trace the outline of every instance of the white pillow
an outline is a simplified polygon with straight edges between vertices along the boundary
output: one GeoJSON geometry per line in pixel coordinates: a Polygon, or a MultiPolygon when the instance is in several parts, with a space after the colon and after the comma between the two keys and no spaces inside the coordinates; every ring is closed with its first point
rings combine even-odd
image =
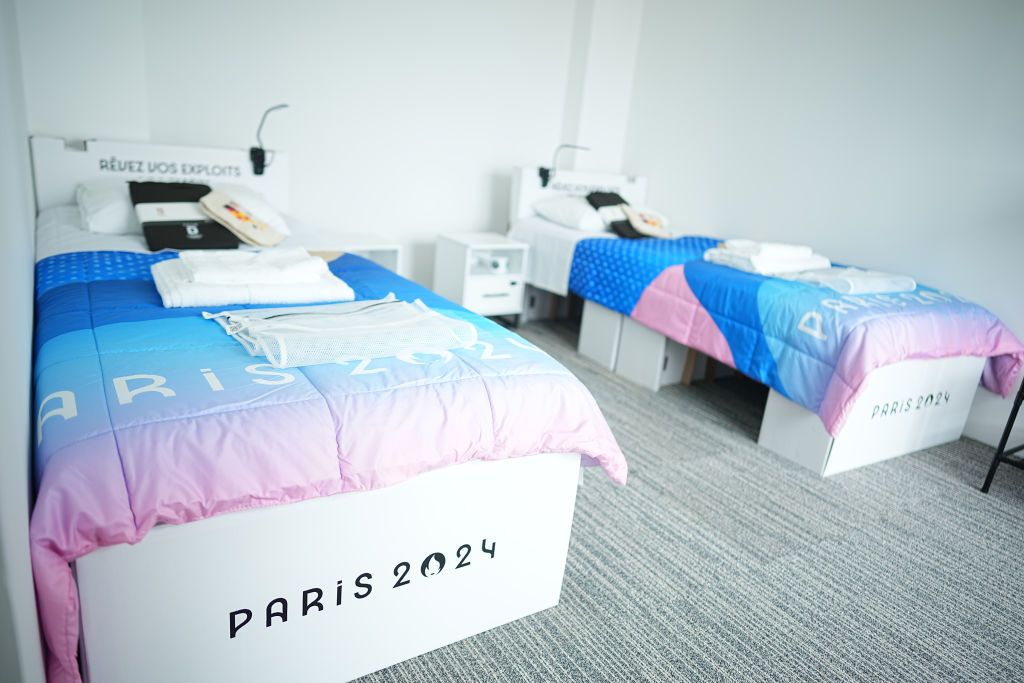
{"type": "Polygon", "coordinates": [[[564,226],[585,231],[596,232],[602,232],[606,230],[606,225],[598,213],[587,201],[585,197],[564,195],[541,199],[534,203],[532,207],[537,214],[548,220],[564,226]]]}
{"type": "MultiPolygon", "coordinates": [[[[127,180],[98,180],[79,184],[76,190],[76,197],[84,228],[92,232],[107,234],[143,234],[131,200],[127,180]]],[[[265,222],[282,235],[289,236],[291,232],[284,217],[270,205],[259,193],[244,186],[227,184],[214,186],[230,195],[252,213],[256,218],[265,222]]]]}
{"type": "Polygon", "coordinates": [[[123,180],[99,180],[79,184],[76,189],[76,197],[83,228],[95,233],[110,234],[142,234],[141,227],[136,217],[129,193],[127,182],[123,180]]]}

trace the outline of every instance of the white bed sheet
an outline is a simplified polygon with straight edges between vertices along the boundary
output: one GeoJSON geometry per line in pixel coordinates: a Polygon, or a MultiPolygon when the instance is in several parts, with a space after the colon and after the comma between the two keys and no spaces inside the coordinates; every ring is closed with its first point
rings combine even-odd
{"type": "Polygon", "coordinates": [[[508,233],[510,238],[529,244],[530,249],[528,258],[527,279],[528,284],[561,296],[566,296],[568,292],[569,279],[575,247],[580,240],[592,238],[605,238],[618,239],[615,234],[589,232],[565,227],[539,217],[534,216],[520,219],[513,223],[508,233]]]}
{"type": "Polygon", "coordinates": [[[51,207],[40,212],[37,218],[36,243],[36,261],[55,255],[74,252],[107,250],[149,253],[144,237],[139,234],[122,235],[93,233],[83,228],[80,213],[76,205],[51,207]]]}

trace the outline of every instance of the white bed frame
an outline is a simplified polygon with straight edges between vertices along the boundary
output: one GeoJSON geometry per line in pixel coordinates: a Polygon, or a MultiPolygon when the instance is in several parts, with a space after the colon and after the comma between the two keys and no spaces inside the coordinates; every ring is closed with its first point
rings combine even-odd
{"type": "MultiPolygon", "coordinates": [[[[616,372],[654,390],[681,377],[685,383],[702,377],[706,366],[705,357],[662,337],[650,337],[655,334],[618,313],[585,299],[577,350],[580,354],[605,368],[616,372]],[[649,373],[644,365],[634,363],[632,357],[620,358],[618,350],[622,338],[629,342],[651,348],[644,350],[657,354],[659,371],[654,374],[649,373]]],[[[555,196],[583,196],[594,191],[616,192],[631,204],[641,206],[646,205],[647,179],[639,176],[567,170],[554,172],[545,187],[541,182],[540,169],[533,167],[516,167],[513,172],[512,193],[510,205],[510,225],[523,218],[535,215],[532,207],[538,200],[555,196]]],[[[568,308],[565,298],[528,282],[524,308],[523,321],[564,317],[568,308]]]]}
{"type": "MultiPolygon", "coordinates": [[[[81,603],[81,657],[85,678],[94,683],[219,680],[336,682],[354,678],[559,603],[581,458],[573,454],[543,454],[506,461],[465,463],[430,472],[389,488],[226,514],[185,525],[156,527],[139,544],[104,547],[75,561],[81,603]],[[337,582],[342,581],[342,605],[337,605],[337,582]],[[402,578],[408,562],[407,583],[394,587],[402,578]],[[268,604],[272,625],[266,626],[268,604]]],[[[264,176],[252,176],[247,151],[91,141],[82,146],[39,137],[31,139],[37,210],[73,202],[77,183],[106,177],[236,183],[255,188],[279,208],[288,206],[288,156],[278,153],[264,176]],[[110,159],[133,163],[126,166],[108,163],[110,159]]]]}
{"type": "Polygon", "coordinates": [[[538,200],[559,196],[584,196],[596,191],[614,192],[620,195],[632,205],[644,206],[646,202],[647,181],[645,177],[610,173],[556,169],[550,173],[547,185],[543,185],[539,167],[514,167],[512,177],[510,212],[510,224],[521,218],[535,215],[532,207],[538,200]]]}
{"type": "MultiPolygon", "coordinates": [[[[962,356],[951,358],[907,361],[879,368],[870,374],[840,433],[832,438],[817,415],[770,390],[758,440],[760,445],[825,477],[958,439],[962,435],[986,359],[978,357],[962,356]]],[[[592,334],[587,339],[611,340],[618,329],[612,353],[607,342],[601,351],[613,371],[635,383],[655,391],[664,385],[695,380],[709,374],[712,360],[635,321],[588,300],[584,306],[584,320],[598,321],[604,335],[592,334]]],[[[720,365],[719,374],[732,371],[720,365]]]]}
{"type": "Polygon", "coordinates": [[[56,206],[74,204],[76,188],[80,183],[105,179],[141,180],[243,185],[259,192],[272,205],[282,211],[288,211],[289,189],[289,162],[287,153],[271,152],[271,164],[261,176],[254,175],[247,150],[156,145],[143,143],[90,140],[75,142],[53,137],[34,136],[30,138],[36,206],[37,212],[56,206]]]}

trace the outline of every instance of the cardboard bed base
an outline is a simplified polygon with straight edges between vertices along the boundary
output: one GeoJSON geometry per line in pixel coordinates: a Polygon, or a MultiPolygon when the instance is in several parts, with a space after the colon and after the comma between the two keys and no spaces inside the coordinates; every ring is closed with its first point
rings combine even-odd
{"type": "Polygon", "coordinates": [[[618,352],[624,316],[590,300],[584,300],[579,338],[577,348],[579,353],[608,370],[614,370],[618,352]]]}
{"type": "Polygon", "coordinates": [[[522,324],[535,321],[561,319],[569,316],[569,297],[559,295],[529,284],[525,285],[524,304],[520,322],[522,324]]]}
{"type": "Polygon", "coordinates": [[[655,391],[666,385],[682,382],[686,384],[703,377],[709,364],[706,357],[620,314],[590,300],[585,300],[577,349],[580,354],[635,383],[655,391]],[[622,353],[619,349],[628,349],[629,353],[622,353]]]}
{"type": "Polygon", "coordinates": [[[572,522],[580,459],[576,454],[542,454],[508,460],[466,463],[432,471],[390,487],[217,516],[185,525],[156,527],[140,544],[105,547],[77,560],[82,625],[81,655],[85,680],[92,683],[210,681],[216,680],[336,682],[349,680],[558,604],[572,522]]]}
{"type": "Polygon", "coordinates": [[[774,390],[770,390],[758,440],[759,445],[824,477],[957,440],[962,435],[977,389],[985,361],[983,357],[959,356],[939,359],[909,360],[876,369],[868,377],[840,433],[835,437],[830,436],[816,414],[790,401],[774,390]]]}
{"type": "MultiPolygon", "coordinates": [[[[770,390],[758,440],[759,445],[824,477],[955,440],[962,435],[986,359],[970,355],[949,358],[904,361],[872,371],[838,437],[829,436],[819,416],[770,390]]],[[[699,378],[712,367],[706,357],[633,320],[589,300],[585,302],[578,351],[634,383],[655,391],[666,385],[699,378]]]]}

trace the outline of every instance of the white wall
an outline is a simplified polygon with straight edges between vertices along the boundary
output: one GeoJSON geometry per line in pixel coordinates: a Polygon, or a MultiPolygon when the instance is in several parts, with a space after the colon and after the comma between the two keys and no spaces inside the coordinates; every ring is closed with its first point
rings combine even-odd
{"type": "Polygon", "coordinates": [[[0,251],[0,290],[4,293],[5,319],[0,328],[0,374],[4,379],[0,396],[0,433],[3,437],[0,465],[0,680],[13,683],[41,681],[43,676],[34,593],[28,550],[28,524],[31,483],[28,454],[30,450],[30,379],[33,314],[33,219],[24,105],[14,8],[12,0],[0,0],[0,225],[3,247],[0,251]]]}
{"type": "Polygon", "coordinates": [[[406,243],[409,274],[428,285],[431,280],[433,241],[438,232],[504,228],[510,169],[515,164],[544,163],[561,139],[574,7],[572,0],[489,3],[461,0],[324,3],[316,0],[282,2],[121,0],[85,4],[59,0],[19,0],[30,132],[197,145],[249,147],[264,107],[286,101],[292,108],[272,115],[263,134],[266,145],[290,152],[292,173],[291,208],[303,222],[340,232],[371,232],[406,243]]]}
{"type": "MultiPolygon", "coordinates": [[[[648,175],[650,204],[666,212],[677,224],[697,232],[809,243],[836,260],[911,274],[919,280],[975,300],[998,314],[1019,335],[1024,335],[1024,307],[1018,273],[1024,246],[1024,4],[1015,0],[865,0],[838,3],[813,0],[648,0],[645,9],[625,152],[625,169],[648,175]]],[[[992,443],[1003,426],[1010,406],[981,391],[967,433],[992,443]]]]}
{"type": "Polygon", "coordinates": [[[589,151],[565,151],[559,158],[559,166],[598,171],[619,172],[622,167],[637,51],[644,5],[643,0],[577,0],[576,7],[562,137],[562,141],[588,146],[589,151]]]}
{"type": "Polygon", "coordinates": [[[21,59],[25,92],[25,105],[31,133],[64,137],[71,139],[108,138],[123,140],[146,140],[149,135],[149,106],[146,90],[145,34],[142,30],[142,5],[135,0],[99,0],[95,2],[76,2],[72,0],[15,0],[18,7],[18,30],[21,37],[21,59]]]}

